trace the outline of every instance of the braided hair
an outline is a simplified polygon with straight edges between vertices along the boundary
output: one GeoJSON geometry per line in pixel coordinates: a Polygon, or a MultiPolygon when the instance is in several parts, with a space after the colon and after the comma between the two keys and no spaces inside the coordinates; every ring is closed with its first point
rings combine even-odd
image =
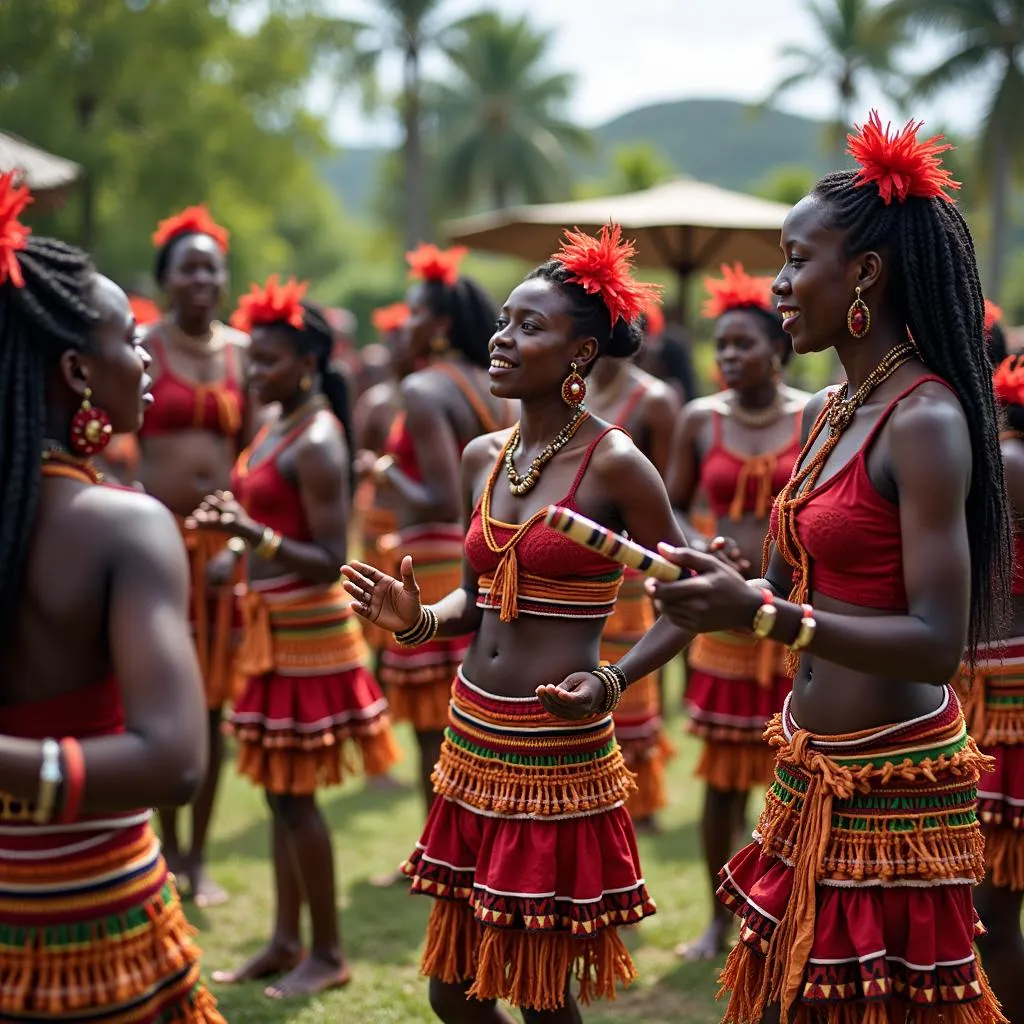
{"type": "MultiPolygon", "coordinates": [[[[643,337],[640,318],[629,322],[620,317],[612,324],[608,308],[599,293],[589,293],[575,280],[572,272],[560,261],[552,259],[527,274],[526,280],[540,279],[550,282],[558,287],[568,302],[568,314],[572,321],[577,337],[594,337],[598,344],[598,357],[628,358],[634,356],[641,348],[643,337]]],[[[596,359],[580,371],[585,377],[596,363],[596,359]]]]}
{"type": "Polygon", "coordinates": [[[90,344],[90,332],[100,319],[92,300],[95,270],[87,253],[60,241],[29,235],[25,247],[15,254],[25,285],[17,288],[10,279],[0,286],[0,492],[4,497],[3,513],[0,517],[0,634],[11,628],[20,592],[30,536],[35,521],[42,483],[40,461],[45,431],[47,378],[63,352],[70,348],[85,352],[90,344]]]}
{"type": "Polygon", "coordinates": [[[473,365],[486,369],[490,363],[489,342],[494,330],[496,311],[494,302],[481,286],[470,278],[461,275],[451,286],[440,279],[427,279],[420,282],[418,287],[426,305],[434,316],[448,317],[450,321],[448,340],[453,348],[460,352],[473,365]]]}
{"type": "Polygon", "coordinates": [[[908,328],[923,361],[930,370],[949,383],[959,397],[968,426],[972,453],[971,481],[965,508],[971,563],[971,596],[967,657],[972,663],[978,645],[998,636],[1009,607],[1012,560],[1010,521],[1005,499],[1003,466],[998,439],[998,415],[984,342],[984,304],[972,236],[958,208],[943,198],[908,197],[902,202],[883,203],[876,184],[857,185],[857,171],[838,171],[822,178],[811,193],[824,203],[830,223],[846,233],[845,246],[848,257],[878,248],[889,252],[890,278],[889,297],[908,328]]]}

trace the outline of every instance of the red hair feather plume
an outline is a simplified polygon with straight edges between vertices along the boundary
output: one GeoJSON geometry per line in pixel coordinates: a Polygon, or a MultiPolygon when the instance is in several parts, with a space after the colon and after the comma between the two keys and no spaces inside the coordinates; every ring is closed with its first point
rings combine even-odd
{"type": "Polygon", "coordinates": [[[1002,405],[1013,405],[1024,406],[1024,357],[1018,354],[1011,354],[1004,359],[995,370],[993,377],[993,386],[996,398],[1002,405]]]}
{"type": "Polygon", "coordinates": [[[375,309],[371,315],[372,326],[382,335],[401,328],[409,318],[410,310],[406,304],[400,302],[375,309]]]}
{"type": "Polygon", "coordinates": [[[28,187],[15,183],[15,171],[0,175],[0,286],[10,279],[14,287],[20,288],[24,286],[24,279],[16,256],[17,252],[26,248],[27,239],[32,230],[19,220],[19,215],[33,200],[28,187]]]}
{"type": "Polygon", "coordinates": [[[444,250],[433,244],[424,243],[405,255],[410,268],[410,277],[425,281],[440,281],[450,287],[457,282],[459,274],[459,265],[468,252],[467,248],[459,246],[444,250]]]}
{"type": "Polygon", "coordinates": [[[176,238],[186,234],[202,234],[210,236],[217,243],[224,253],[228,253],[229,232],[214,221],[204,203],[187,208],[179,213],[160,221],[152,237],[153,244],[158,249],[163,247],[176,238]]]}
{"type": "Polygon", "coordinates": [[[299,282],[293,277],[282,285],[277,274],[273,274],[268,278],[264,289],[253,283],[248,293],[240,298],[238,308],[230,317],[230,325],[248,334],[254,326],[281,323],[287,323],[300,331],[304,324],[302,301],[308,289],[308,282],[299,282]]]}
{"type": "Polygon", "coordinates": [[[984,330],[986,338],[990,337],[993,327],[1002,320],[1003,313],[1002,309],[988,299],[984,299],[984,330]]]}
{"type": "Polygon", "coordinates": [[[709,319],[716,319],[732,310],[756,308],[771,312],[773,308],[771,297],[771,287],[773,279],[769,277],[755,277],[748,274],[741,263],[737,262],[730,266],[722,263],[721,268],[722,278],[705,278],[704,283],[709,293],[709,297],[702,306],[702,315],[709,319]]]}

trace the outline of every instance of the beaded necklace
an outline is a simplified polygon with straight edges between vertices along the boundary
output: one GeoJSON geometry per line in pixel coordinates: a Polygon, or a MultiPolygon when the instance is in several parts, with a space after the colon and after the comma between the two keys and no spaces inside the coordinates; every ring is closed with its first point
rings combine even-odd
{"type": "Polygon", "coordinates": [[[530,468],[526,474],[519,474],[514,463],[514,452],[520,441],[521,431],[520,423],[516,423],[511,436],[503,451],[502,461],[504,462],[511,492],[515,497],[521,497],[530,491],[538,481],[544,467],[572,438],[590,414],[579,406],[570,420],[541,451],[532,461],[530,468]]]}
{"type": "Polygon", "coordinates": [[[103,476],[95,467],[91,460],[78,458],[70,453],[52,444],[45,447],[41,454],[43,475],[47,477],[61,477],[78,480],[85,483],[94,484],[99,484],[103,482],[103,476]]]}

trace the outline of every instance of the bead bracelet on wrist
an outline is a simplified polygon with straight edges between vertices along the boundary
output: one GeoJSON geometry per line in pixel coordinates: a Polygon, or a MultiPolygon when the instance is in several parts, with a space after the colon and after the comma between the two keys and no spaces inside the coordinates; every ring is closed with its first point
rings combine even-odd
{"type": "Polygon", "coordinates": [[[759,639],[766,639],[770,637],[776,625],[778,614],[778,610],[774,602],[774,594],[768,588],[759,588],[762,604],[755,613],[752,624],[752,630],[759,639]]]}
{"type": "Polygon", "coordinates": [[[796,638],[789,646],[789,650],[795,653],[803,652],[814,639],[817,624],[814,618],[814,610],[810,604],[801,604],[802,617],[800,623],[800,628],[796,638]]]}
{"type": "Polygon", "coordinates": [[[283,536],[278,532],[269,527],[264,527],[260,539],[253,549],[255,555],[260,558],[269,561],[275,558],[279,550],[283,540],[283,536]]]}
{"type": "Polygon", "coordinates": [[[621,700],[622,694],[628,684],[623,670],[615,665],[603,665],[594,670],[593,674],[601,680],[605,687],[605,699],[598,711],[602,714],[608,714],[615,710],[621,700]]]}
{"type": "Polygon", "coordinates": [[[400,646],[407,647],[419,646],[432,640],[438,631],[439,621],[437,614],[430,607],[422,606],[418,622],[408,629],[393,634],[395,640],[400,646]]]}

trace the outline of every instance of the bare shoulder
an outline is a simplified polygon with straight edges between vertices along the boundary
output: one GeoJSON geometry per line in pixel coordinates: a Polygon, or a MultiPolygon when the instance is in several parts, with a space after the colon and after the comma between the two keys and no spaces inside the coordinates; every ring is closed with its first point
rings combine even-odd
{"type": "Polygon", "coordinates": [[[926,381],[898,403],[887,424],[889,449],[895,468],[902,472],[929,473],[936,482],[969,474],[971,467],[971,450],[969,429],[964,411],[958,398],[946,387],[936,381],[926,381]]]}
{"type": "Polygon", "coordinates": [[[474,474],[485,466],[489,468],[497,458],[505,444],[511,435],[513,428],[507,428],[502,430],[477,436],[469,442],[463,450],[462,463],[464,471],[474,474]]]}
{"type": "Polygon", "coordinates": [[[344,448],[344,439],[341,425],[331,411],[327,409],[322,409],[315,414],[310,424],[301,434],[296,443],[296,451],[300,453],[308,452],[319,453],[335,452],[344,448]]]}
{"type": "Polygon", "coordinates": [[[168,559],[179,560],[184,571],[184,547],[178,525],[172,513],[161,503],[149,495],[130,489],[103,486],[84,489],[75,499],[72,512],[88,531],[97,536],[112,538],[111,548],[120,561],[126,559],[147,564],[166,563],[168,559]]]}
{"type": "Polygon", "coordinates": [[[653,466],[627,433],[621,429],[615,429],[607,432],[598,442],[593,452],[591,465],[598,476],[613,481],[624,476],[630,477],[645,466],[653,466]]]}
{"type": "Polygon", "coordinates": [[[229,325],[221,324],[220,330],[224,339],[225,343],[239,350],[246,355],[251,344],[249,335],[229,325]]]}
{"type": "Polygon", "coordinates": [[[783,401],[783,410],[784,414],[796,414],[802,412],[807,406],[816,396],[810,393],[784,384],[780,389],[783,401]]]}

